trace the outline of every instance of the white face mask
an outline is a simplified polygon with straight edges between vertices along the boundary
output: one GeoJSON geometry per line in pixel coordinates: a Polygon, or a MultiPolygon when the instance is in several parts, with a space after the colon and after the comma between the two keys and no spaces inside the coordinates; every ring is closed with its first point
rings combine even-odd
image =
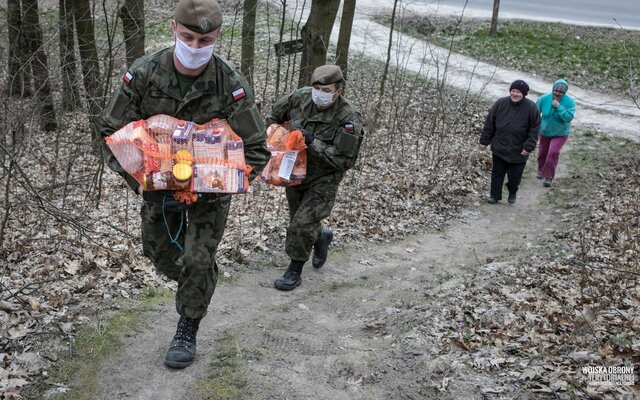
{"type": "Polygon", "coordinates": [[[334,103],[334,97],[335,93],[328,93],[317,89],[312,87],[312,100],[317,106],[322,107],[327,107],[334,103]]]}
{"type": "Polygon", "coordinates": [[[212,56],[214,45],[212,45],[196,49],[192,48],[181,40],[176,35],[175,55],[183,66],[188,69],[197,69],[208,63],[212,56]]]}

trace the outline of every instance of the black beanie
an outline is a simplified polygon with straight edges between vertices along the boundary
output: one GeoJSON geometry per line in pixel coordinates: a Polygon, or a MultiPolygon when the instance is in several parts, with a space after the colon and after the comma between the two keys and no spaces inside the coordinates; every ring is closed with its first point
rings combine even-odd
{"type": "Polygon", "coordinates": [[[509,91],[513,89],[517,89],[519,91],[524,95],[522,96],[527,96],[529,89],[529,87],[525,81],[521,80],[515,80],[511,85],[509,91]]]}

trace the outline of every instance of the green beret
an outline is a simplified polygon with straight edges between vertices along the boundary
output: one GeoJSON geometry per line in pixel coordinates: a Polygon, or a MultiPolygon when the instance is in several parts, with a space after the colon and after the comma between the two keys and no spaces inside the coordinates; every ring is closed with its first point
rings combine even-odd
{"type": "Polygon", "coordinates": [[[174,16],[175,21],[183,25],[194,32],[204,34],[217,30],[222,24],[222,10],[216,0],[180,0],[175,9],[174,16]]]}
{"type": "Polygon", "coordinates": [[[311,83],[312,85],[317,83],[323,85],[327,85],[339,82],[343,80],[343,74],[339,66],[333,65],[323,65],[315,69],[312,75],[311,83]]]}

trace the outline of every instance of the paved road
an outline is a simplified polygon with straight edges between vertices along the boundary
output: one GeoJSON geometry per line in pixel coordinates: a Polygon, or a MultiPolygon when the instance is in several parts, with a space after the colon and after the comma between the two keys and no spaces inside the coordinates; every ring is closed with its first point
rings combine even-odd
{"type": "MultiPolygon", "coordinates": [[[[519,18],[550,21],[561,21],[579,24],[613,26],[617,27],[621,26],[628,29],[640,30],[640,0],[552,0],[525,1],[521,0],[500,0],[500,16],[508,18],[519,18]]],[[[404,2],[437,9],[447,13],[454,12],[459,13],[465,4],[465,0],[404,0],[404,2]]],[[[493,5],[493,0],[468,0],[465,12],[473,16],[479,16],[490,17],[493,5]]],[[[393,0],[388,0],[388,4],[393,4],[393,0]]]]}
{"type": "MultiPolygon", "coordinates": [[[[612,135],[626,137],[640,142],[640,109],[627,97],[618,97],[607,95],[572,85],[569,92],[576,99],[577,109],[574,125],[576,128],[593,130],[612,135]]],[[[484,63],[458,54],[454,54],[449,57],[449,68],[445,79],[447,84],[492,101],[507,94],[510,83],[516,79],[525,79],[531,87],[530,96],[534,101],[540,95],[549,91],[553,82],[543,80],[538,77],[484,63]]],[[[386,54],[389,35],[389,28],[371,21],[371,16],[382,13],[390,13],[390,0],[365,0],[357,3],[351,42],[350,53],[383,60],[386,54]]],[[[417,39],[400,35],[395,38],[396,45],[392,50],[392,60],[399,60],[402,67],[432,79],[441,79],[442,64],[448,57],[447,51],[417,39]]],[[[424,5],[414,3],[406,6],[405,13],[426,14],[433,11],[424,5]]],[[[339,24],[338,20],[332,32],[332,43],[336,45],[339,24]]]]}
{"type": "MultiPolygon", "coordinates": [[[[517,79],[524,79],[530,86],[530,98],[534,100],[540,95],[549,91],[553,82],[543,80],[538,77],[480,62],[471,58],[456,54],[448,55],[446,50],[404,35],[395,34],[391,57],[394,62],[393,68],[398,67],[406,69],[430,79],[442,79],[442,66],[447,58],[449,64],[445,80],[447,84],[467,92],[472,96],[480,96],[492,101],[507,95],[510,83],[517,79]]],[[[579,129],[596,131],[611,135],[621,136],[640,142],[640,109],[627,97],[618,97],[607,95],[572,85],[569,92],[576,100],[577,110],[573,125],[579,129]]],[[[350,44],[350,55],[367,57],[384,61],[386,56],[390,29],[373,21],[371,17],[381,14],[390,15],[393,2],[389,0],[364,0],[357,3],[350,44]]],[[[432,14],[433,10],[425,4],[414,3],[404,5],[406,14],[432,14]]],[[[332,33],[331,41],[334,46],[337,42],[340,21],[337,20],[332,33]]],[[[300,14],[291,16],[296,20],[300,19],[300,14]]],[[[280,1],[272,0],[276,5],[280,1]]],[[[306,20],[306,14],[301,20],[306,20]]]]}

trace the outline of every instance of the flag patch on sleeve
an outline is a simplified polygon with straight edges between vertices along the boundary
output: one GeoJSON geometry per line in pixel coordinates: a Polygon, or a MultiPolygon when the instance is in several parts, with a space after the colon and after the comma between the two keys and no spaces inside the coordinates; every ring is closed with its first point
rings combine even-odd
{"type": "Polygon", "coordinates": [[[233,100],[236,101],[246,97],[246,93],[244,89],[244,88],[240,87],[242,88],[237,89],[234,91],[232,93],[233,100]]]}
{"type": "Polygon", "coordinates": [[[354,125],[351,123],[346,123],[344,126],[345,130],[348,132],[353,132],[354,130],[354,125]]]}
{"type": "Polygon", "coordinates": [[[123,76],[122,78],[124,82],[128,85],[129,85],[133,78],[133,76],[128,70],[123,76]]]}

